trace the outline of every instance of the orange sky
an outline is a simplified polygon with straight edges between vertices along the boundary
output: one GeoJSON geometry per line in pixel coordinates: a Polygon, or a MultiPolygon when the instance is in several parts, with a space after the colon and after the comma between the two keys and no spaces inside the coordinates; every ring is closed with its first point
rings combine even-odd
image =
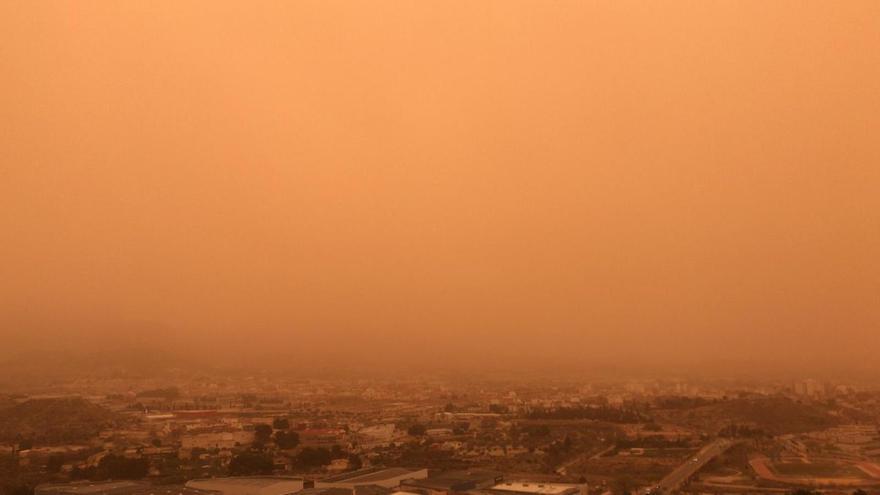
{"type": "Polygon", "coordinates": [[[659,360],[758,357],[794,363],[865,361],[880,350],[880,1],[756,1],[461,1],[319,1],[286,2],[3,2],[0,13],[0,333],[23,347],[30,319],[48,321],[69,343],[114,332],[118,321],[159,321],[187,340],[210,336],[221,348],[240,349],[260,335],[276,349],[331,349],[343,354],[419,349],[441,360],[452,355],[500,352],[508,356],[659,360]]]}

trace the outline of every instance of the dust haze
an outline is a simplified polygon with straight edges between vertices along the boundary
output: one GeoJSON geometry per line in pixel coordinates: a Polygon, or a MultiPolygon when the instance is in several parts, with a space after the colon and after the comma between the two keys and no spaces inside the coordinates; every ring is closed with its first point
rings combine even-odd
{"type": "Polygon", "coordinates": [[[880,340],[880,49],[877,2],[335,2],[241,3],[221,2],[8,2],[0,6],[0,302],[0,358],[11,361],[34,352],[170,352],[179,358],[239,365],[342,363],[439,369],[533,366],[549,369],[681,370],[741,373],[874,373],[880,340]]]}

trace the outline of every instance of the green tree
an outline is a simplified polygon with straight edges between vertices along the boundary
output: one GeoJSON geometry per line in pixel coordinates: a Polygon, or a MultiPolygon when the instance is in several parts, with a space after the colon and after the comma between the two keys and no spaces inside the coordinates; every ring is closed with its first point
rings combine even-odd
{"type": "Polygon", "coordinates": [[[290,425],[289,423],[289,419],[284,417],[278,417],[273,419],[273,423],[272,425],[273,429],[280,430],[285,430],[289,429],[290,425]]]}
{"type": "Polygon", "coordinates": [[[414,424],[408,428],[407,433],[412,436],[421,436],[425,435],[427,430],[425,426],[421,424],[414,424]]]}

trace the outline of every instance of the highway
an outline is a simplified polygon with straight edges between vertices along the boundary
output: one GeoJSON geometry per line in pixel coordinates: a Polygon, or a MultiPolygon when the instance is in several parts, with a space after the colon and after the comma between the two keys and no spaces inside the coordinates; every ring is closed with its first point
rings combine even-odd
{"type": "Polygon", "coordinates": [[[656,486],[642,489],[637,493],[644,495],[659,491],[668,493],[677,489],[687,480],[714,458],[725,451],[735,443],[726,439],[718,439],[706,445],[660,481],[656,486]]]}

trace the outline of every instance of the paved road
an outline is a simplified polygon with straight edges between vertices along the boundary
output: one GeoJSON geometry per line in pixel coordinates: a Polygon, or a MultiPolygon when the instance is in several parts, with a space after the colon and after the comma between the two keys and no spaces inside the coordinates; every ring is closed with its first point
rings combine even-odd
{"type": "Polygon", "coordinates": [[[692,476],[714,458],[725,451],[735,443],[725,439],[719,439],[708,444],[665,477],[654,487],[645,488],[639,491],[640,495],[646,495],[658,489],[664,492],[670,492],[680,487],[686,480],[692,476]]]}
{"type": "Polygon", "coordinates": [[[572,466],[581,461],[588,460],[594,460],[614,450],[616,446],[613,444],[606,448],[592,455],[581,455],[577,456],[569,461],[565,463],[556,470],[557,473],[564,476],[568,474],[567,472],[568,468],[572,466]]]}

